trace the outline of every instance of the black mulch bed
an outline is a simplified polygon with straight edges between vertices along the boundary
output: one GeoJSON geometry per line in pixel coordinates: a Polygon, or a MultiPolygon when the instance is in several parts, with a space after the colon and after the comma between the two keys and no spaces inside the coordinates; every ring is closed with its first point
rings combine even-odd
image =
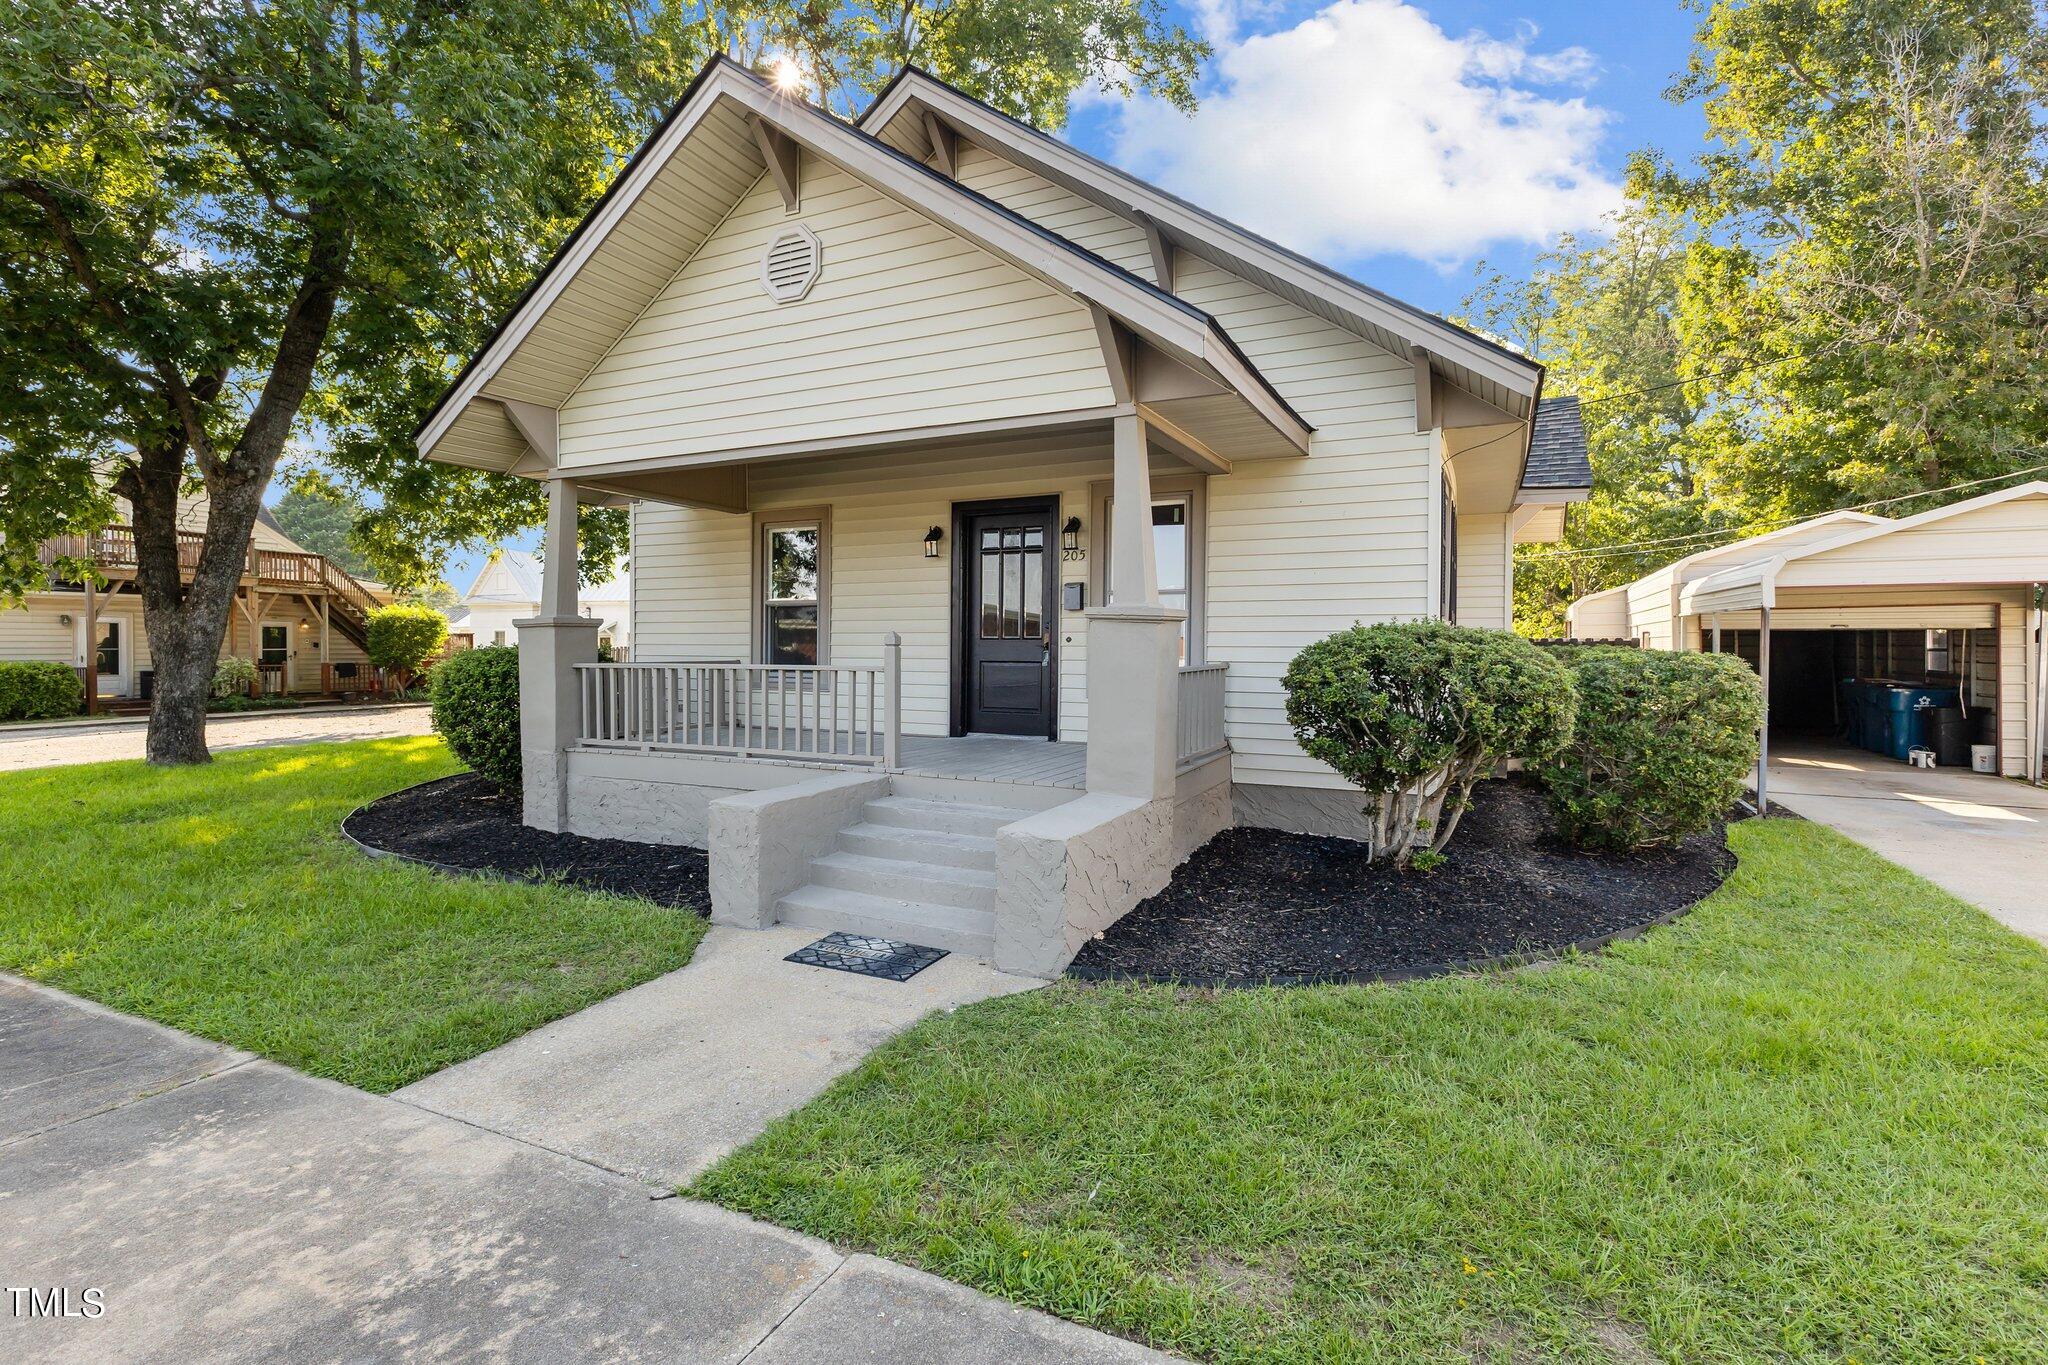
{"type": "Polygon", "coordinates": [[[502,796],[474,773],[464,773],[402,790],[362,806],[343,822],[344,833],[369,849],[451,870],[466,870],[531,881],[560,880],[583,888],[632,896],[705,915],[709,907],[707,854],[692,848],[543,832],[521,824],[518,798],[502,796]]]}
{"type": "Polygon", "coordinates": [[[1556,836],[1540,790],[1523,779],[1482,782],[1437,872],[1401,872],[1367,864],[1362,845],[1339,839],[1236,827],[1219,834],[1178,870],[1167,889],[1142,903],[1082,950],[1068,971],[1083,979],[1141,979],[1221,986],[1405,979],[1552,957],[1571,949],[1591,949],[1676,917],[1715,889],[1735,866],[1720,825],[1673,851],[1600,857],[1575,850],[1556,836]]]}

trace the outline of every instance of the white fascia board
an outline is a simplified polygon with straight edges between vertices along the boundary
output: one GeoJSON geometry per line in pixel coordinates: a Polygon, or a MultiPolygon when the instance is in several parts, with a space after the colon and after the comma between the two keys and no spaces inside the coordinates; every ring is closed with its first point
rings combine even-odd
{"type": "Polygon", "coordinates": [[[1562,505],[1590,500],[1591,486],[1577,487],[1554,486],[1550,487],[1523,487],[1517,489],[1512,506],[1517,507],[1562,505]]]}
{"type": "Polygon", "coordinates": [[[632,166],[625,183],[582,232],[563,259],[557,263],[440,408],[416,440],[416,449],[425,456],[518,348],[526,336],[654,180],[676,150],[708,113],[722,89],[731,83],[732,73],[723,66],[712,71],[691,97],[690,104],[664,128],[656,144],[632,166]]]}
{"type": "Polygon", "coordinates": [[[1114,210],[1151,216],[1162,227],[1251,264],[1373,322],[1390,333],[1534,400],[1540,384],[1541,367],[1532,361],[1519,361],[1444,323],[1403,309],[1223,220],[1195,208],[1048,136],[1015,124],[1003,116],[912,71],[859,121],[864,130],[885,126],[911,102],[933,107],[984,146],[1001,146],[1023,163],[1070,189],[1089,186],[1114,210]]]}

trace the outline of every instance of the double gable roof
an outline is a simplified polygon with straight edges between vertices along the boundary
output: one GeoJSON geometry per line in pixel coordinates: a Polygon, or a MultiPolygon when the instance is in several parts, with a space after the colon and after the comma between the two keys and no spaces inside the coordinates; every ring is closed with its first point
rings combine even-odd
{"type": "MultiPolygon", "coordinates": [[[[723,56],[707,65],[449,387],[415,433],[420,450],[438,461],[536,475],[555,465],[555,413],[763,176],[793,180],[799,154],[820,158],[1082,305],[1093,314],[1106,351],[1119,341],[1159,354],[1180,377],[1159,407],[1168,418],[1183,417],[1197,447],[1204,430],[1229,431],[1228,449],[1246,458],[1306,452],[1312,428],[1242,352],[1215,318],[1169,289],[956,182],[936,140],[952,127],[1143,226],[1163,252],[1190,249],[1394,353],[1414,357],[1418,370],[1470,393],[1530,428],[1536,426],[1542,366],[1254,236],[998,113],[918,70],[905,71],[853,126],[778,91],[723,56]]],[[[1561,445],[1543,462],[1532,491],[1589,485],[1580,430],[1576,466],[1561,445]]]]}

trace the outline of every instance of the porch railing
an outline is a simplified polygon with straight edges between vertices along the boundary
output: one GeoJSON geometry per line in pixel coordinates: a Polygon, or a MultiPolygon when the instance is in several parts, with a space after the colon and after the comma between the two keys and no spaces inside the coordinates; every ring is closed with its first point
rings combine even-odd
{"type": "Polygon", "coordinates": [[[1178,678],[1177,725],[1177,759],[1182,764],[1217,753],[1226,748],[1225,713],[1227,663],[1180,667],[1178,678]]]}
{"type": "Polygon", "coordinates": [[[900,766],[900,641],[893,632],[885,637],[883,666],[761,665],[705,661],[577,664],[578,743],[586,747],[678,751],[863,765],[900,766]]]}

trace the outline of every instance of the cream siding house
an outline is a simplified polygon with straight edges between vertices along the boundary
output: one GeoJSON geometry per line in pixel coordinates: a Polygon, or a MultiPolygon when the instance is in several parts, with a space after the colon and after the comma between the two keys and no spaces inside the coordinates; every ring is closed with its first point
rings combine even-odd
{"type": "Polygon", "coordinates": [[[1358,622],[1440,617],[1508,627],[1513,544],[1552,536],[1591,483],[1573,404],[1542,399],[1540,366],[1273,246],[910,71],[850,127],[720,61],[708,68],[420,429],[430,458],[544,479],[552,493],[546,564],[571,563],[577,500],[630,508],[632,664],[599,666],[570,582],[549,575],[520,634],[528,823],[709,847],[715,918],[850,928],[980,953],[1011,969],[1053,974],[1092,933],[1160,886],[1179,859],[1233,821],[1345,833],[1358,827],[1358,796],[1293,742],[1279,679],[1302,645],[1358,622]]]}
{"type": "Polygon", "coordinates": [[[1629,584],[1580,599],[1568,611],[1575,637],[1625,636],[1646,648],[1739,651],[1766,671],[1777,724],[1825,720],[1832,687],[1846,677],[1936,679],[1957,687],[1963,707],[1981,717],[2000,774],[2040,781],[2048,738],[2048,659],[2042,649],[2042,587],[2048,583],[2048,483],[2035,481],[1901,519],[1841,511],[1683,558],[1629,584]]]}
{"type": "MultiPolygon", "coordinates": [[[[252,530],[248,564],[222,644],[221,656],[247,658],[259,666],[259,687],[269,692],[300,693],[367,690],[375,679],[362,648],[366,616],[389,595],[354,579],[321,556],[305,550],[263,508],[252,530]]],[[[107,589],[88,592],[83,584],[51,579],[47,590],[28,593],[20,604],[0,612],[0,661],[45,660],[67,664],[92,682],[87,704],[139,701],[149,696],[152,665],[140,598],[134,590],[135,556],[133,536],[125,525],[115,524],[88,536],[61,538],[44,546],[44,561],[53,565],[59,555],[91,558],[107,582],[107,589]]],[[[180,500],[179,526],[194,559],[207,522],[204,496],[188,496],[180,500]]]]}

